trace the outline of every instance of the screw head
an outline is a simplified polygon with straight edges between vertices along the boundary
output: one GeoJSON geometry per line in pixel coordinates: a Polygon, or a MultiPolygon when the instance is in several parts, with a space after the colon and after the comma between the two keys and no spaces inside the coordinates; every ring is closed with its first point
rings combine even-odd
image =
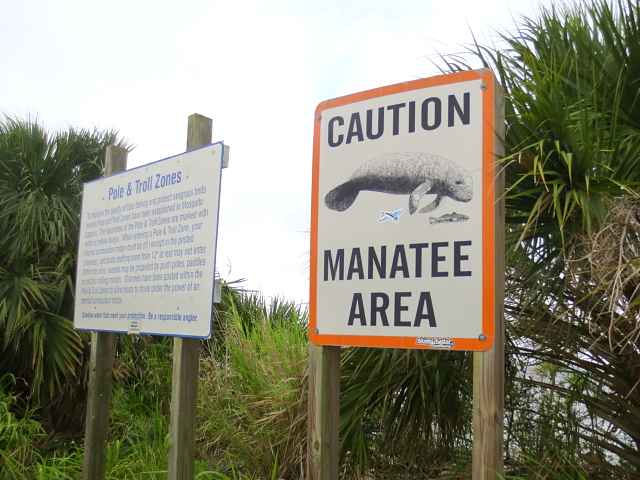
{"type": "Polygon", "coordinates": [[[322,115],[318,115],[317,118],[317,120],[321,120],[322,119],[322,115]]]}
{"type": "Polygon", "coordinates": [[[317,334],[315,335],[319,334],[319,329],[315,328],[317,329],[314,329],[314,334],[317,334]]]}
{"type": "Polygon", "coordinates": [[[482,334],[480,335],[479,335],[478,339],[482,342],[486,341],[487,338],[486,335],[482,334]]]}
{"type": "Polygon", "coordinates": [[[482,84],[481,82],[480,88],[483,90],[487,88],[488,86],[487,84],[483,82],[482,84]]]}

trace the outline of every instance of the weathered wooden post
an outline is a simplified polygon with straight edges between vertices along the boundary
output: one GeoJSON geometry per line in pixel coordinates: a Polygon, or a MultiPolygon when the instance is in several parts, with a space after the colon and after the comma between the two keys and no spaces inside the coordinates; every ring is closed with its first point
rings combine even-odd
{"type": "MultiPolygon", "coordinates": [[[[84,448],[83,457],[83,480],[104,480],[106,473],[107,436],[108,432],[111,385],[116,339],[116,333],[91,331],[91,351],[89,377],[84,448]]],[[[126,170],[128,150],[124,148],[112,145],[107,148],[105,162],[105,177],[126,170]]]]}
{"type": "MultiPolygon", "coordinates": [[[[194,479],[195,457],[195,440],[198,378],[199,374],[199,357],[201,340],[198,338],[174,337],[171,408],[168,480],[190,480],[194,479]]],[[[187,151],[211,144],[212,140],[212,120],[199,114],[194,114],[188,117],[187,151]]]]}
{"type": "Polygon", "coordinates": [[[495,311],[495,337],[493,345],[489,350],[474,352],[473,379],[473,480],[497,480],[504,472],[503,448],[504,410],[505,326],[504,322],[505,256],[504,236],[505,228],[504,219],[505,215],[504,202],[504,173],[503,166],[497,162],[504,153],[504,95],[502,87],[496,83],[494,87],[494,105],[493,118],[484,119],[494,128],[495,179],[494,198],[495,236],[495,289],[494,293],[495,311]]]}
{"type": "Polygon", "coordinates": [[[307,456],[309,476],[307,480],[334,480],[338,479],[339,465],[338,461],[339,451],[339,430],[340,346],[326,346],[309,344],[309,353],[308,452],[307,456]]]}

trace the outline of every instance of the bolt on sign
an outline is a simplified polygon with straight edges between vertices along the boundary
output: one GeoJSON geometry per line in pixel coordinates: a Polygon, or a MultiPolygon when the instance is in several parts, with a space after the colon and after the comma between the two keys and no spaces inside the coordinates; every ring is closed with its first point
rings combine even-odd
{"type": "Polygon", "coordinates": [[[77,273],[74,325],[76,329],[206,338],[210,336],[221,176],[221,171],[228,149],[221,142],[84,184],[77,273]]]}
{"type": "Polygon", "coordinates": [[[486,69],[416,80],[324,101],[316,109],[313,160],[311,255],[310,338],[315,344],[459,350],[487,350],[494,340],[495,227],[495,180],[494,76],[486,69]]]}

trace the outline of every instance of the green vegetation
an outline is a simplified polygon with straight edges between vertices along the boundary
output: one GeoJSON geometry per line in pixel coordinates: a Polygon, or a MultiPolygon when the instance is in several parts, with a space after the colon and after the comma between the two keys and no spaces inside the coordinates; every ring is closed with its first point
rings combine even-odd
{"type": "Polygon", "coordinates": [[[373,470],[382,478],[397,478],[434,478],[444,470],[462,468],[470,458],[471,437],[472,357],[465,352],[439,352],[424,350],[349,348],[341,357],[341,458],[351,474],[373,470]],[[461,457],[458,466],[454,465],[457,456],[461,457]]]}
{"type": "Polygon", "coordinates": [[[59,132],[48,132],[35,120],[19,120],[0,116],[0,376],[10,372],[19,379],[16,386],[25,396],[39,401],[39,414],[63,430],[83,422],[75,416],[82,411],[76,407],[83,399],[83,382],[87,356],[86,341],[73,329],[71,320],[81,193],[83,183],[101,176],[106,147],[118,142],[114,132],[97,130],[89,131],[70,128],[59,132]]]}
{"type": "MultiPolygon", "coordinates": [[[[260,297],[225,289],[224,302],[216,315],[220,329],[217,340],[205,343],[201,362],[198,443],[196,471],[199,479],[260,479],[301,478],[306,454],[306,385],[307,347],[305,315],[292,304],[275,300],[269,305],[260,297]]],[[[124,336],[119,338],[114,371],[114,382],[107,462],[107,480],[166,479],[167,470],[172,358],[170,339],[161,337],[124,336]]],[[[79,479],[82,471],[82,448],[59,437],[59,433],[49,432],[37,421],[35,411],[10,392],[16,383],[13,377],[5,376],[0,389],[0,479],[79,479]]]]}
{"type": "Polygon", "coordinates": [[[274,300],[268,305],[260,296],[243,294],[227,289],[224,303],[218,311],[216,317],[222,330],[222,342],[208,344],[208,352],[202,356],[201,365],[199,428],[197,434],[200,455],[219,467],[226,474],[231,475],[232,467],[245,475],[251,471],[251,478],[268,479],[275,475],[279,478],[305,478],[307,419],[307,364],[308,357],[306,315],[293,304],[274,300]]]}
{"type": "MultiPolygon", "coordinates": [[[[494,70],[505,88],[507,132],[505,150],[508,258],[506,311],[512,340],[511,358],[517,363],[510,392],[507,449],[524,455],[524,471],[552,479],[549,469],[576,479],[576,468],[587,478],[638,478],[640,467],[640,353],[637,349],[640,283],[638,277],[640,150],[640,117],[637,110],[640,51],[640,28],[637,4],[628,1],[610,2],[592,0],[569,7],[542,8],[535,19],[522,19],[514,32],[500,34],[494,46],[474,46],[472,55],[494,70]]],[[[450,69],[466,68],[465,57],[448,58],[450,69]]],[[[523,462],[514,461],[516,471],[523,462]]]]}

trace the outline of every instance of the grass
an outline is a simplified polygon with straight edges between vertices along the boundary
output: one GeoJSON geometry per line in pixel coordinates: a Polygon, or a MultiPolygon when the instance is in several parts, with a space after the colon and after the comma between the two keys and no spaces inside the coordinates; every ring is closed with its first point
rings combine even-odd
{"type": "Polygon", "coordinates": [[[587,480],[592,477],[587,477],[584,470],[570,462],[566,462],[561,469],[554,469],[547,466],[543,463],[529,456],[523,455],[519,457],[526,466],[522,474],[527,476],[514,475],[500,476],[501,480],[587,480]]]}
{"type": "MultiPolygon", "coordinates": [[[[306,451],[306,369],[307,361],[306,314],[293,304],[278,300],[268,303],[261,297],[228,291],[217,313],[218,337],[203,344],[201,358],[198,415],[196,478],[226,480],[298,478],[304,475],[306,451]]],[[[122,336],[119,340],[115,361],[106,474],[106,480],[165,479],[167,475],[172,359],[172,339],[158,337],[122,336]]],[[[38,420],[36,413],[18,394],[6,393],[17,389],[15,377],[5,376],[0,381],[0,476],[3,480],[80,479],[82,471],[82,446],[48,434],[38,420]]]]}
{"type": "MultiPolygon", "coordinates": [[[[196,464],[197,480],[301,480],[306,477],[307,359],[306,313],[290,303],[227,291],[223,304],[216,311],[216,336],[202,345],[200,371],[196,464]]],[[[343,367],[343,407],[348,410],[350,398],[362,397],[362,407],[378,398],[356,423],[368,448],[361,449],[366,472],[377,479],[442,478],[469,479],[464,461],[469,450],[467,395],[462,385],[468,366],[464,356],[440,358],[403,352],[374,349],[347,354],[343,367]],[[389,411],[403,407],[410,409],[387,426],[389,411]],[[454,435],[449,435],[456,427],[455,417],[464,428],[454,435]],[[367,394],[356,382],[375,387],[367,394]],[[420,390],[410,383],[419,377],[420,390]],[[390,363],[396,367],[389,369],[383,364],[390,363]],[[376,360],[368,371],[366,364],[376,360]],[[424,405],[431,406],[425,414],[424,405]]],[[[108,480],[166,479],[167,470],[171,380],[171,338],[123,336],[118,344],[111,412],[106,476],[108,480]]],[[[8,393],[17,383],[11,375],[0,379],[0,478],[10,480],[81,480],[82,444],[62,441],[43,428],[36,413],[18,394],[8,393]]],[[[511,461],[506,479],[588,480],[610,476],[588,474],[570,463],[577,458],[567,450],[564,465],[549,454],[566,452],[568,436],[545,417],[548,428],[534,428],[537,424],[526,416],[519,418],[532,428],[509,426],[511,461]]],[[[553,396],[544,396],[532,388],[524,388],[517,397],[517,402],[562,420],[563,403],[553,396]]],[[[343,465],[342,478],[359,478],[358,460],[350,454],[343,465]]],[[[343,415],[343,423],[351,417],[343,415]]]]}
{"type": "Polygon", "coordinates": [[[308,354],[305,322],[307,317],[292,304],[276,300],[268,306],[261,297],[239,298],[230,293],[227,310],[221,313],[219,320],[224,330],[224,345],[213,345],[210,354],[201,359],[200,406],[200,417],[197,435],[200,455],[208,458],[227,474],[239,470],[246,473],[238,478],[300,478],[304,476],[306,455],[307,365],[308,354]]]}
{"type": "Polygon", "coordinates": [[[16,383],[16,379],[10,375],[5,375],[0,380],[0,477],[4,480],[72,480],[80,476],[82,461],[81,451],[72,444],[63,452],[55,451],[45,455],[41,453],[47,442],[51,440],[35,416],[35,410],[22,402],[19,396],[8,392],[16,383]]]}

